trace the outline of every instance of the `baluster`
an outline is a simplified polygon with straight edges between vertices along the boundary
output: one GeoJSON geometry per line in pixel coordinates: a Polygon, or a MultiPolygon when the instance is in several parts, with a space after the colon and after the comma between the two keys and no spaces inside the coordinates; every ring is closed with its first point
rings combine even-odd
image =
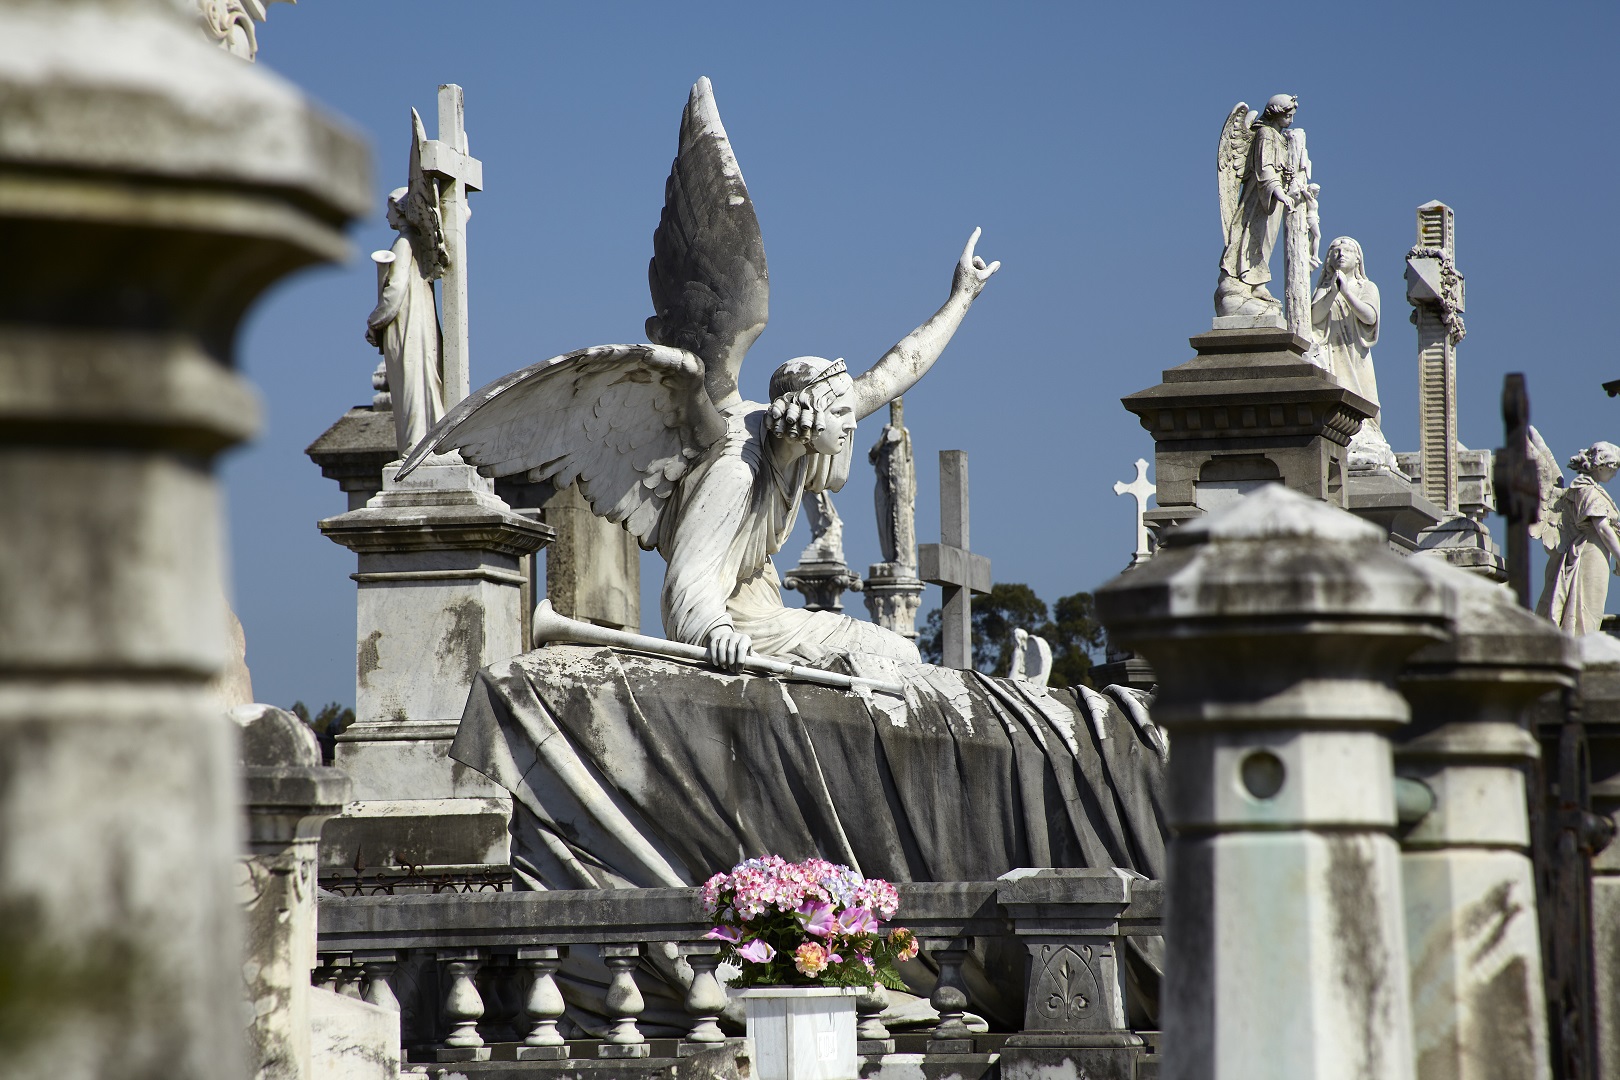
{"type": "Polygon", "coordinates": [[[856,998],[858,1020],[857,1033],[857,1052],[863,1056],[890,1054],[895,1052],[895,1042],[881,1018],[889,1003],[887,990],[880,984],[875,984],[856,998]]]}
{"type": "Polygon", "coordinates": [[[929,951],[939,965],[939,976],[930,1001],[939,1015],[939,1020],[928,1041],[927,1053],[957,1054],[974,1052],[974,1039],[963,1018],[968,1003],[960,970],[969,952],[969,941],[962,939],[927,942],[929,951]]]}
{"type": "Polygon", "coordinates": [[[392,984],[392,979],[398,965],[398,954],[393,951],[366,951],[354,953],[354,961],[359,964],[364,977],[362,1000],[397,1013],[401,1011],[400,1003],[392,984]]]}
{"type": "Polygon", "coordinates": [[[560,1060],[569,1057],[569,1049],[558,1029],[558,1021],[565,1012],[565,1003],[554,977],[567,951],[566,947],[520,947],[516,954],[518,962],[529,969],[532,979],[523,1007],[524,1015],[533,1021],[532,1028],[515,1052],[517,1060],[560,1060]]]}
{"type": "Polygon", "coordinates": [[[605,1058],[638,1058],[650,1056],[650,1049],[637,1024],[637,1018],[646,1006],[632,973],[640,961],[641,945],[604,945],[601,950],[603,958],[613,974],[604,1000],[609,1015],[616,1018],[613,1028],[598,1049],[599,1056],[605,1058]]]}
{"type": "Polygon", "coordinates": [[[688,1034],[677,1047],[677,1056],[684,1056],[712,1048],[726,1040],[717,1022],[727,1000],[725,992],[714,973],[719,963],[720,945],[701,942],[684,944],[681,950],[692,971],[692,980],[685,1004],[686,1010],[694,1016],[694,1022],[688,1034]]]}
{"type": "Polygon", "coordinates": [[[354,966],[351,956],[343,955],[332,960],[333,974],[330,990],[342,996],[357,999],[361,997],[359,982],[360,969],[354,966]]]}
{"type": "Polygon", "coordinates": [[[443,950],[436,953],[441,965],[441,986],[445,987],[443,1015],[452,1029],[435,1052],[436,1061],[443,1062],[489,1060],[490,1051],[477,1029],[477,1022],[484,1014],[484,1005],[473,978],[482,964],[479,950],[468,950],[443,950]]]}

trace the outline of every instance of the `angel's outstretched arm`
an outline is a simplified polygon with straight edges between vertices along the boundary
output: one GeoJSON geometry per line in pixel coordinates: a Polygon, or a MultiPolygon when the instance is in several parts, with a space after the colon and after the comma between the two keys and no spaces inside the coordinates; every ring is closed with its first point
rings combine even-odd
{"type": "Polygon", "coordinates": [[[931,368],[955,333],[968,309],[1000,265],[999,261],[988,264],[973,253],[981,231],[975,228],[955,269],[950,296],[942,307],[927,321],[890,349],[874,366],[855,381],[855,413],[857,418],[864,418],[908,390],[931,368]]]}

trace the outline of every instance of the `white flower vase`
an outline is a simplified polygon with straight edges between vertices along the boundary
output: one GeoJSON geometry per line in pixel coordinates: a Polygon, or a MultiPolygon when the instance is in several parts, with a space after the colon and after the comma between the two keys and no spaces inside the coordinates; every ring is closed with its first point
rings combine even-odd
{"type": "Polygon", "coordinates": [[[856,999],[862,989],[851,987],[774,987],[752,987],[732,992],[744,999],[747,1021],[747,1035],[753,1043],[754,1065],[760,1080],[859,1080],[856,1031],[856,999]]]}

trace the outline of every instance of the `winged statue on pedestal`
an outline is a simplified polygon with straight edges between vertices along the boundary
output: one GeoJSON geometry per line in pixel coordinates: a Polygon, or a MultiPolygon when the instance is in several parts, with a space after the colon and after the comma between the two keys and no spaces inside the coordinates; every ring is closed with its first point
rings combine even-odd
{"type": "Polygon", "coordinates": [[[819,663],[838,653],[866,653],[916,662],[916,647],[901,635],[843,615],[785,608],[772,556],[789,537],[805,492],[837,491],[848,477],[855,423],[908,390],[935,362],[999,263],[986,264],[974,251],[980,231],[974,230],[956,266],[948,299],[936,313],[858,376],[841,361],[809,356],[789,360],[773,372],[767,404],[742,400],[737,388],[742,360],[767,323],[769,284],[763,242],[753,205],[706,77],[690,91],[648,270],[654,314],[645,324],[649,343],[594,346],[547,359],[489,383],[448,412],[410,452],[399,471],[402,478],[431,455],[455,451],[487,477],[517,475],[561,489],[575,483],[595,513],[624,526],[646,550],[657,549],[667,562],[661,605],[665,632],[673,640],[704,647],[715,665],[735,671],[752,652],[819,663]]]}

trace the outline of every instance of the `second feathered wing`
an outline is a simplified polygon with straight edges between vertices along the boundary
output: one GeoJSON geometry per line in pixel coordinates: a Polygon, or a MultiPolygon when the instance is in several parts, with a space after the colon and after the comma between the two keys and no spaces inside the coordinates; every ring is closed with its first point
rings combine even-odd
{"type": "Polygon", "coordinates": [[[694,84],[682,120],[678,151],[666,184],[665,204],[654,237],[654,253],[649,266],[649,286],[656,315],[646,321],[647,336],[653,342],[690,351],[704,361],[710,398],[722,409],[738,400],[737,381],[743,358],[768,321],[768,272],[757,216],[717,108],[707,77],[694,84]]]}
{"type": "Polygon", "coordinates": [[[1223,241],[1228,238],[1241,198],[1242,183],[1253,136],[1252,127],[1258,115],[1241,101],[1234,106],[1224,124],[1218,145],[1217,164],[1218,187],[1223,241]]]}
{"type": "Polygon", "coordinates": [[[648,550],[662,540],[663,511],[679,482],[699,456],[723,436],[727,426],[704,387],[704,364],[697,356],[680,349],[650,344],[596,346],[548,359],[486,385],[455,407],[412,450],[399,470],[402,478],[431,454],[457,450],[485,476],[525,475],[531,482],[550,481],[558,490],[576,482],[595,513],[623,526],[648,550]]]}
{"type": "Polygon", "coordinates": [[[1566,490],[1562,473],[1555,456],[1533,425],[1528,430],[1532,457],[1536,465],[1540,494],[1540,518],[1530,526],[1530,535],[1541,542],[1545,550],[1550,553],[1557,548],[1561,538],[1561,511],[1558,506],[1559,500],[1566,490]]]}

